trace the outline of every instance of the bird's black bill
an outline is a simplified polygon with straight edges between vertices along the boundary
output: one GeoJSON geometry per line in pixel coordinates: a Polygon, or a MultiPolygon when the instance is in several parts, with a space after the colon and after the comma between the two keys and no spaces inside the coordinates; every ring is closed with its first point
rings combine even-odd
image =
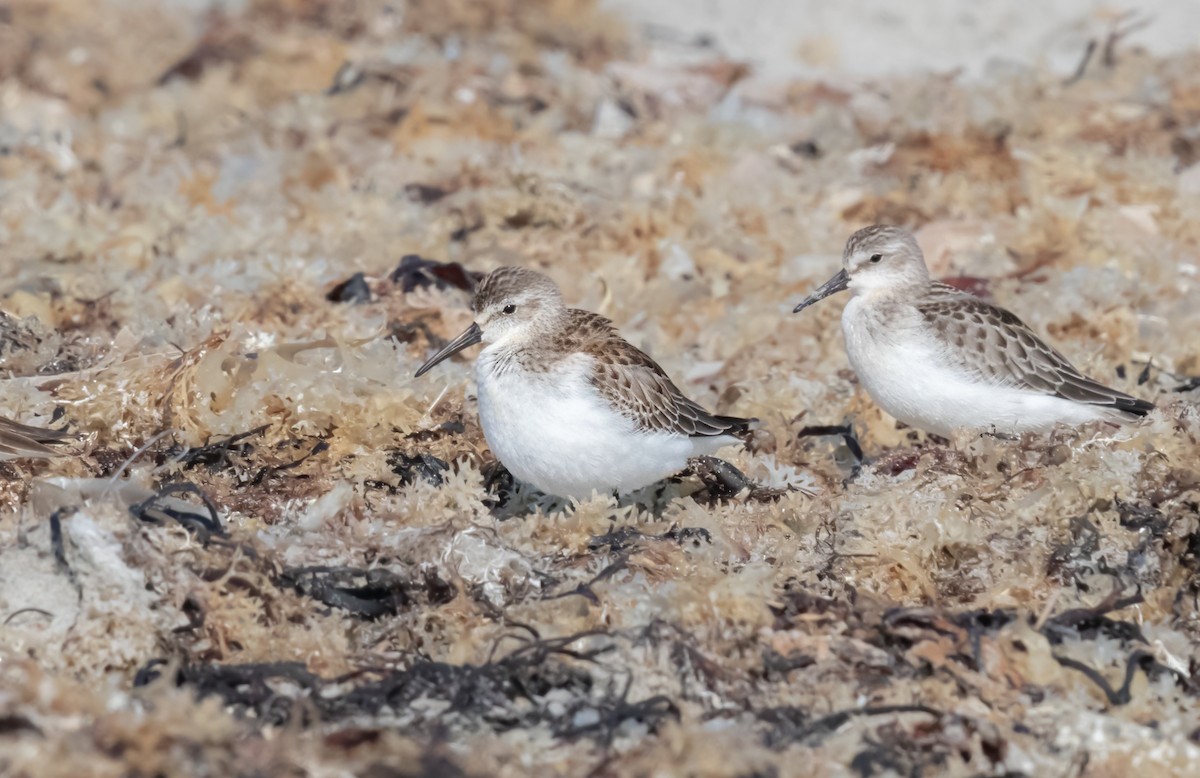
{"type": "Polygon", "coordinates": [[[849,287],[849,276],[844,268],[836,274],[809,296],[795,307],[793,312],[797,313],[827,297],[845,290],[849,287]]]}
{"type": "Polygon", "coordinates": [[[478,324],[473,323],[469,328],[439,351],[423,364],[415,373],[415,377],[420,377],[434,367],[434,366],[464,349],[480,342],[482,337],[482,331],[478,324]]]}

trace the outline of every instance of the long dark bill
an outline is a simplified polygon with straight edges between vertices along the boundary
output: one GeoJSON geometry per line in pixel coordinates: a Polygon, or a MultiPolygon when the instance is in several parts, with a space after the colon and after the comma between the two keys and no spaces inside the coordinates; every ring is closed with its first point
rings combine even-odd
{"type": "Polygon", "coordinates": [[[469,328],[426,361],[415,373],[415,377],[420,377],[442,361],[467,348],[480,342],[482,337],[482,331],[478,324],[473,323],[469,328]]]}
{"type": "Polygon", "coordinates": [[[850,281],[847,272],[843,269],[836,274],[795,307],[793,312],[797,313],[827,297],[847,289],[850,281]]]}

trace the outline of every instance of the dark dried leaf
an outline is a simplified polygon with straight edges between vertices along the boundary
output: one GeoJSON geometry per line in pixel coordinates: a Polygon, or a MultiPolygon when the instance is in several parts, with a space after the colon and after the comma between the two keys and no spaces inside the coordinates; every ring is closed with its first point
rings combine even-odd
{"type": "Polygon", "coordinates": [[[418,477],[434,485],[441,485],[444,480],[443,474],[449,470],[449,465],[444,461],[428,453],[423,452],[410,455],[399,451],[394,451],[389,454],[387,461],[393,473],[400,477],[401,485],[409,485],[418,477]]]}
{"type": "Polygon", "coordinates": [[[326,294],[326,299],[332,302],[360,304],[371,302],[371,291],[362,272],[358,272],[346,280],[338,284],[326,294]]]}
{"type": "Polygon", "coordinates": [[[445,263],[424,258],[414,253],[402,257],[401,261],[390,277],[393,282],[400,285],[402,292],[406,294],[416,289],[432,286],[439,289],[454,288],[470,292],[482,277],[482,273],[470,271],[457,262],[445,263]]]}
{"type": "Polygon", "coordinates": [[[159,85],[165,84],[176,77],[192,80],[198,80],[207,69],[215,65],[226,63],[238,64],[247,60],[257,53],[258,47],[253,38],[247,33],[228,21],[219,20],[209,28],[191,51],[161,74],[158,80],[159,85]]]}
{"type": "Polygon", "coordinates": [[[423,572],[423,580],[406,579],[387,569],[362,569],[318,566],[286,569],[276,580],[280,586],[294,589],[327,605],[338,608],[367,619],[376,619],[386,615],[395,615],[418,601],[431,605],[445,604],[455,597],[456,591],[452,585],[444,581],[431,569],[423,572]]]}
{"type": "Polygon", "coordinates": [[[405,193],[412,199],[423,204],[428,205],[438,201],[450,194],[452,190],[437,186],[415,183],[405,185],[404,189],[405,193]]]}
{"type": "Polygon", "coordinates": [[[224,536],[225,530],[220,520],[218,510],[210,498],[197,485],[187,482],[163,485],[155,495],[140,503],[130,506],[129,511],[140,521],[155,524],[162,524],[169,520],[173,521],[196,533],[206,543],[211,535],[224,536]],[[174,496],[187,494],[197,497],[203,505],[192,507],[174,496]]]}
{"type": "Polygon", "coordinates": [[[213,471],[232,467],[233,463],[230,459],[230,454],[235,453],[247,457],[253,450],[253,445],[244,442],[249,438],[260,435],[268,429],[270,425],[263,425],[246,432],[236,434],[215,442],[209,443],[202,446],[190,448],[179,457],[179,461],[187,470],[203,464],[213,471]]]}

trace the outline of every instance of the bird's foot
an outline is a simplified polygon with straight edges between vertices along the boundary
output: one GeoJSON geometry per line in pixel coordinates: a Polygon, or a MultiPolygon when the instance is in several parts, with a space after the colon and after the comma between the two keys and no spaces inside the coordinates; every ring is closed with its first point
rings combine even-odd
{"type": "Polygon", "coordinates": [[[710,456],[702,456],[689,459],[688,472],[697,477],[704,485],[704,489],[691,495],[698,502],[708,505],[731,499],[745,491],[747,499],[758,501],[778,500],[787,490],[764,487],[749,478],[734,466],[726,461],[710,456]]]}

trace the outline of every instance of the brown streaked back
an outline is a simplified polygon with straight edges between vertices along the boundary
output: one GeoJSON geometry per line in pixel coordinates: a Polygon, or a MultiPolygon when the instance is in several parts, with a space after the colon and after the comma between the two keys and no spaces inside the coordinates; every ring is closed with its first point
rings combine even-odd
{"type": "Polygon", "coordinates": [[[1089,405],[1106,406],[1138,416],[1144,416],[1154,408],[1153,404],[1108,387],[1084,375],[1063,355],[1040,338],[1013,313],[943,284],[935,283],[915,307],[945,345],[944,353],[984,381],[1000,385],[1017,387],[1089,405]]]}
{"type": "Polygon", "coordinates": [[[735,436],[747,433],[754,419],[715,415],[684,395],[653,359],[621,337],[607,318],[586,311],[570,309],[568,323],[555,350],[587,353],[594,360],[594,367],[591,382],[605,399],[643,431],[682,434],[692,437],[735,436]]]}

